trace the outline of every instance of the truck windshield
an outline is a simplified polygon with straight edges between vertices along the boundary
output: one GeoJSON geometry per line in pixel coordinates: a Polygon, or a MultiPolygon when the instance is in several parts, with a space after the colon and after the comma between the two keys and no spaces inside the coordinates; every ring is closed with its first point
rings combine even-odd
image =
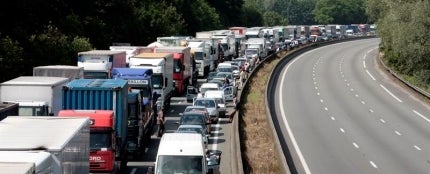
{"type": "Polygon", "coordinates": [[[174,73],[180,73],[182,69],[182,63],[178,60],[174,60],[174,73]]]}
{"type": "Polygon", "coordinates": [[[108,79],[108,74],[104,72],[84,72],[84,78],[87,79],[108,79]]]}
{"type": "Polygon", "coordinates": [[[158,156],[156,172],[158,174],[167,173],[171,173],[196,174],[203,174],[203,167],[205,160],[204,162],[203,156],[175,156],[161,155],[159,156],[158,156]]]}
{"type": "Polygon", "coordinates": [[[99,150],[103,148],[105,148],[110,149],[111,143],[111,135],[109,131],[91,131],[90,138],[90,150],[93,151],[99,150]]]}
{"type": "Polygon", "coordinates": [[[247,49],[245,52],[246,55],[258,54],[258,51],[255,49],[247,49]]]}
{"type": "Polygon", "coordinates": [[[19,115],[22,116],[47,116],[48,114],[48,112],[47,107],[40,106],[36,107],[31,107],[19,106],[19,115]]]}
{"type": "Polygon", "coordinates": [[[163,87],[163,76],[159,75],[153,75],[151,78],[152,84],[154,89],[162,89],[163,87]]]}
{"type": "Polygon", "coordinates": [[[224,51],[225,51],[229,50],[228,45],[227,43],[225,43],[221,44],[222,47],[224,51]]]}
{"type": "Polygon", "coordinates": [[[203,57],[203,52],[195,52],[194,55],[195,60],[203,60],[203,59],[204,55],[203,57]]]}

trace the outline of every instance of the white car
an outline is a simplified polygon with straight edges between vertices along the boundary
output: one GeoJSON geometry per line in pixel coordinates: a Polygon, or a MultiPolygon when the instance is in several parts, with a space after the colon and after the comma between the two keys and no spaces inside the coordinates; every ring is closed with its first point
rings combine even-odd
{"type": "Polygon", "coordinates": [[[176,131],[176,133],[194,133],[201,134],[202,136],[202,138],[206,148],[207,148],[209,136],[210,135],[206,133],[201,125],[180,125],[176,131]]]}

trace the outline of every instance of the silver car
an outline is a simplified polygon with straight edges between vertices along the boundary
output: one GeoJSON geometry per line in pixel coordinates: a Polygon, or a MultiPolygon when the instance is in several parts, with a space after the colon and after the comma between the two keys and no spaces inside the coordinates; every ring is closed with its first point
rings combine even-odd
{"type": "Polygon", "coordinates": [[[209,113],[211,120],[213,123],[217,123],[219,120],[219,107],[214,98],[196,98],[195,100],[194,98],[193,106],[202,106],[207,108],[207,110],[209,113]]]}

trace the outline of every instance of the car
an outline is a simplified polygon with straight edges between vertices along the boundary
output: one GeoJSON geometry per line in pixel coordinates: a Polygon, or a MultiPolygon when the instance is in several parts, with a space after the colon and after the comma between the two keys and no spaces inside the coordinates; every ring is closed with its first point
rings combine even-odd
{"type": "Polygon", "coordinates": [[[209,72],[206,79],[207,82],[213,79],[218,72],[209,72]]]}
{"type": "Polygon", "coordinates": [[[176,131],[176,133],[194,133],[201,134],[202,136],[202,138],[206,148],[207,148],[209,138],[209,134],[206,133],[204,129],[201,125],[180,125],[176,131]]]}
{"type": "Polygon", "coordinates": [[[233,73],[232,71],[233,75],[233,76],[235,79],[239,79],[240,77],[240,70],[239,66],[236,65],[232,65],[233,73]]]}
{"type": "Polygon", "coordinates": [[[196,87],[192,86],[187,86],[186,96],[187,102],[194,100],[192,99],[196,97],[197,97],[198,93],[198,89],[196,87]]]}
{"type": "MultiPolygon", "coordinates": [[[[182,114],[186,112],[198,111],[199,112],[204,112],[207,118],[207,120],[211,120],[210,115],[209,117],[209,112],[206,107],[200,106],[187,106],[184,110],[182,114]]],[[[211,123],[211,121],[208,121],[208,123],[211,123]]]]}
{"type": "Polygon", "coordinates": [[[207,120],[207,117],[204,112],[194,111],[190,111],[192,112],[186,112],[182,114],[180,114],[181,116],[179,122],[176,123],[180,125],[178,126],[185,125],[199,125],[203,127],[204,132],[207,132],[205,133],[210,134],[211,129],[210,120],[207,120]]]}
{"type": "Polygon", "coordinates": [[[201,106],[206,107],[209,113],[210,118],[212,123],[217,123],[219,120],[219,107],[217,104],[215,99],[213,98],[195,98],[193,102],[193,106],[201,106]]]}
{"type": "Polygon", "coordinates": [[[239,57],[235,59],[233,59],[233,62],[236,62],[239,67],[240,67],[244,66],[245,62],[249,61],[246,59],[248,58],[241,56],[243,57],[239,57]]]}
{"type": "Polygon", "coordinates": [[[231,72],[218,72],[214,78],[212,79],[225,80],[223,79],[227,78],[231,84],[233,81],[233,73],[231,72]]]}

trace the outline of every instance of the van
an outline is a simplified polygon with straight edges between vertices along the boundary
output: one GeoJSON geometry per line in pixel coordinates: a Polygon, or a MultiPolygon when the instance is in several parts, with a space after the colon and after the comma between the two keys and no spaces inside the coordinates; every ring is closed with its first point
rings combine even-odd
{"type": "Polygon", "coordinates": [[[209,90],[205,92],[204,97],[207,98],[214,98],[216,101],[219,108],[219,116],[221,117],[225,117],[226,113],[226,102],[225,98],[224,91],[216,90],[209,90]]]}
{"type": "Polygon", "coordinates": [[[155,165],[153,169],[149,168],[149,173],[161,174],[164,173],[208,173],[214,169],[219,169],[219,166],[221,158],[221,152],[207,153],[202,137],[198,134],[172,133],[165,133],[162,137],[158,149],[155,165]]]}

